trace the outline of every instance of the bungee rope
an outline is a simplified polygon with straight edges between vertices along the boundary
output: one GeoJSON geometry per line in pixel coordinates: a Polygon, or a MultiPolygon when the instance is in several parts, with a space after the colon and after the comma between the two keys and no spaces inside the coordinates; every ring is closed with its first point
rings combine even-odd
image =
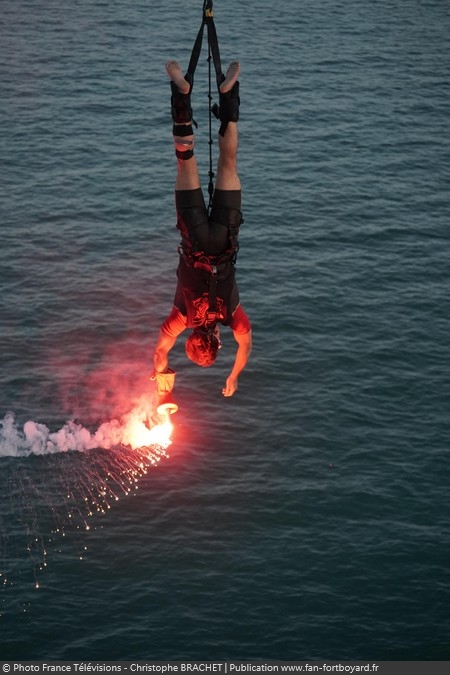
{"type": "MultiPolygon", "coordinates": [[[[213,144],[212,125],[212,116],[219,117],[219,108],[217,104],[212,104],[212,85],[211,60],[215,68],[217,87],[226,79],[222,70],[217,34],[215,27],[213,13],[213,4],[212,0],[204,0],[202,12],[202,22],[194,44],[185,78],[192,88],[195,72],[200,55],[202,46],[205,25],[207,29],[208,49],[208,70],[209,132],[209,174],[208,192],[209,196],[208,213],[211,209],[214,186],[213,156],[212,149],[213,144]]],[[[223,124],[219,133],[224,132],[223,124]]]]}

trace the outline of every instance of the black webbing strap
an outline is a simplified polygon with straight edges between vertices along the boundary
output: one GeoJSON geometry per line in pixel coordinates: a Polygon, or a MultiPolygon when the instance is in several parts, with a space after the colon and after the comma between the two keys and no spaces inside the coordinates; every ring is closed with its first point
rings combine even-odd
{"type": "Polygon", "coordinates": [[[197,66],[201,51],[205,25],[207,26],[208,44],[212,57],[216,73],[216,79],[218,87],[222,83],[225,78],[222,72],[220,54],[217,35],[214,22],[213,13],[213,4],[212,0],[204,0],[202,15],[202,22],[193,47],[186,75],[190,78],[185,78],[192,85],[194,74],[197,66]]]}
{"type": "Polygon", "coordinates": [[[207,28],[209,51],[212,57],[216,73],[216,81],[218,88],[225,78],[225,77],[222,71],[220,54],[217,34],[214,22],[212,8],[212,0],[210,2],[211,8],[205,10],[205,20],[207,28]]]}
{"type": "MultiPolygon", "coordinates": [[[[208,189],[209,197],[208,212],[210,212],[212,204],[212,198],[214,190],[214,184],[213,180],[215,176],[213,171],[212,150],[213,141],[212,134],[212,112],[218,107],[212,105],[211,79],[211,70],[210,65],[212,57],[216,74],[216,80],[218,88],[225,78],[222,72],[218,39],[213,16],[213,4],[212,0],[204,0],[202,15],[202,22],[194,44],[185,78],[189,83],[192,89],[194,79],[194,75],[200,55],[202,46],[205,24],[207,28],[208,44],[208,59],[209,67],[208,71],[209,87],[208,99],[209,99],[209,160],[210,165],[209,170],[209,182],[208,189]]],[[[217,112],[213,113],[217,116],[217,112]]]]}
{"type": "Polygon", "coordinates": [[[188,67],[185,78],[188,81],[192,88],[193,81],[194,75],[197,65],[201,51],[205,22],[204,17],[203,19],[193,47],[188,67]]]}
{"type": "Polygon", "coordinates": [[[210,328],[216,325],[217,321],[217,267],[214,265],[209,277],[209,299],[208,297],[209,305],[208,310],[206,316],[205,327],[210,328]]]}

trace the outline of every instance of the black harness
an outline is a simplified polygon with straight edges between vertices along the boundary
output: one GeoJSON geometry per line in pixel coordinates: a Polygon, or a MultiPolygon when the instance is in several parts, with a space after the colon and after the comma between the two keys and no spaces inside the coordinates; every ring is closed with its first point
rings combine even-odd
{"type": "Polygon", "coordinates": [[[219,256],[210,256],[200,252],[195,253],[186,251],[180,246],[179,251],[180,255],[188,267],[206,272],[208,276],[208,308],[204,325],[206,329],[214,329],[218,320],[217,293],[218,282],[222,276],[227,276],[227,271],[230,265],[234,265],[236,259],[237,251],[230,252],[226,252],[219,256]]]}

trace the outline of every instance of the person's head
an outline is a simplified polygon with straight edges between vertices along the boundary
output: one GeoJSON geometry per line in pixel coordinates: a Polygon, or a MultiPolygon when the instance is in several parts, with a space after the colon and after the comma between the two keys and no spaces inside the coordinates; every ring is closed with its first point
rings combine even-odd
{"type": "Polygon", "coordinates": [[[203,367],[210,367],[215,361],[221,345],[218,328],[213,330],[199,329],[194,329],[190,336],[186,339],[185,349],[187,357],[196,364],[203,367]]]}

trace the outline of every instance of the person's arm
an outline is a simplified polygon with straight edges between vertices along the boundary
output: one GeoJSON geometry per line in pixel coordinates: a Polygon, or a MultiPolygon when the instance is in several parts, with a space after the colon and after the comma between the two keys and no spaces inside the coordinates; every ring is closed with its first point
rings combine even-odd
{"type": "MultiPolygon", "coordinates": [[[[169,397],[174,387],[176,374],[173,370],[169,368],[168,357],[169,352],[176,342],[178,336],[172,336],[168,335],[161,329],[154,352],[154,369],[150,379],[155,381],[156,393],[156,408],[169,397]]],[[[152,425],[161,423],[161,416],[155,413],[151,420],[152,425]]]]}
{"type": "Polygon", "coordinates": [[[157,342],[155,348],[153,359],[154,363],[154,371],[157,373],[166,373],[169,369],[168,358],[168,354],[175,344],[178,337],[186,328],[186,319],[176,307],[173,307],[171,313],[164,322],[161,327],[157,342]]]}
{"type": "Polygon", "coordinates": [[[234,338],[238,344],[238,348],[236,353],[235,360],[232,370],[226,381],[225,386],[222,391],[223,395],[227,397],[232,396],[238,388],[238,377],[247,364],[252,348],[252,335],[251,331],[244,333],[238,333],[233,331],[234,338]]]}
{"type": "Polygon", "coordinates": [[[155,348],[153,360],[154,360],[154,368],[156,373],[165,373],[169,370],[168,355],[175,344],[178,336],[170,336],[161,330],[155,348]]]}

